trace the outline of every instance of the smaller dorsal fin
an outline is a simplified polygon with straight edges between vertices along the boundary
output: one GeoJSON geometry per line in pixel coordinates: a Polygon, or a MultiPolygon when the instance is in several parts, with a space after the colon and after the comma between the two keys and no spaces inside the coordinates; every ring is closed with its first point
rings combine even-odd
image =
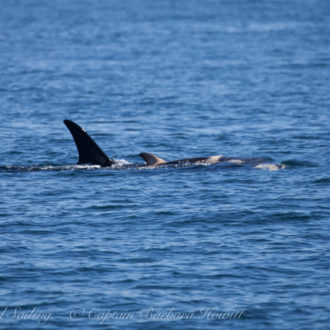
{"type": "Polygon", "coordinates": [[[148,153],[141,153],[139,156],[143,158],[146,161],[147,165],[157,165],[166,163],[166,161],[165,160],[158,157],[152,154],[148,153]]]}

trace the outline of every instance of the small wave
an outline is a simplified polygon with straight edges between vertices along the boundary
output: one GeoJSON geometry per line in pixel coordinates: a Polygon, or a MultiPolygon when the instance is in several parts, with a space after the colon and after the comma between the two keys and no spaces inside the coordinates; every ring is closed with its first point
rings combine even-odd
{"type": "Polygon", "coordinates": [[[273,23],[257,23],[249,24],[247,28],[248,31],[257,32],[269,32],[276,31],[291,30],[296,28],[297,27],[296,23],[292,22],[275,22],[273,23]]]}
{"type": "Polygon", "coordinates": [[[99,165],[44,165],[38,166],[40,165],[32,166],[24,166],[10,165],[6,165],[4,166],[0,166],[0,171],[7,172],[26,172],[47,171],[56,171],[77,170],[88,170],[101,168],[101,166],[99,165]]]}
{"type": "Polygon", "coordinates": [[[225,29],[226,32],[230,33],[234,33],[253,32],[260,33],[275,32],[280,31],[293,30],[297,28],[297,24],[294,22],[275,22],[271,23],[252,23],[246,26],[230,26],[225,29]]]}
{"type": "Polygon", "coordinates": [[[104,211],[118,209],[123,209],[127,208],[127,204],[123,203],[124,204],[116,203],[118,204],[104,205],[95,205],[85,208],[88,210],[104,211]]]}
{"type": "Polygon", "coordinates": [[[330,182],[330,177],[325,177],[323,178],[317,179],[313,181],[314,183],[328,185],[330,182]]]}
{"type": "Polygon", "coordinates": [[[283,161],[281,164],[285,165],[287,167],[316,167],[319,166],[315,163],[308,161],[303,161],[295,159],[288,159],[290,160],[283,161]]]}

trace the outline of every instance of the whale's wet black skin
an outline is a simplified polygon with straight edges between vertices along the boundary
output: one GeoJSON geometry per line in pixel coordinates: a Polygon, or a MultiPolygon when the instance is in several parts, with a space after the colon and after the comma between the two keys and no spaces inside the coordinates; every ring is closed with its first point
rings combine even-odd
{"type": "MultiPolygon", "coordinates": [[[[111,167],[117,164],[116,160],[108,157],[105,153],[89,135],[86,131],[73,121],[69,120],[64,120],[64,123],[71,133],[75,142],[79,156],[78,164],[88,164],[99,165],[103,167],[111,167]]],[[[252,164],[256,165],[264,163],[267,160],[260,158],[251,158],[239,159],[231,157],[226,157],[219,155],[204,157],[187,158],[171,161],[167,161],[153,154],[144,152],[138,155],[144,159],[145,163],[124,165],[124,167],[148,167],[152,166],[157,167],[166,165],[171,166],[171,165],[196,164],[204,164],[209,165],[224,162],[228,162],[233,165],[252,164]]]]}
{"type": "Polygon", "coordinates": [[[88,134],[88,133],[78,125],[72,121],[68,120],[64,120],[64,123],[67,127],[71,133],[76,145],[78,151],[79,157],[78,164],[91,164],[100,165],[103,167],[111,166],[115,163],[114,160],[108,158],[108,157],[97,144],[88,134]]]}

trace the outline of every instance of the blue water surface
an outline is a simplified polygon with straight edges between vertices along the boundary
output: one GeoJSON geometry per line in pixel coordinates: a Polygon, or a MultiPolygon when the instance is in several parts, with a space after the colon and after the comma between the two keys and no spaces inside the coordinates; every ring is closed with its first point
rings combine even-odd
{"type": "Polygon", "coordinates": [[[171,1],[133,0],[127,1],[105,0],[2,0],[0,4],[0,234],[0,329],[329,329],[330,319],[330,223],[330,172],[329,163],[330,117],[330,2],[326,0],[255,1],[249,0],[189,0],[171,1]],[[83,126],[108,155],[123,164],[142,163],[139,152],[151,152],[167,160],[220,154],[236,158],[259,157],[283,168],[246,166],[237,164],[189,165],[178,167],[115,169],[92,166],[75,166],[78,156],[71,136],[62,119],[71,119],[83,126]]]}

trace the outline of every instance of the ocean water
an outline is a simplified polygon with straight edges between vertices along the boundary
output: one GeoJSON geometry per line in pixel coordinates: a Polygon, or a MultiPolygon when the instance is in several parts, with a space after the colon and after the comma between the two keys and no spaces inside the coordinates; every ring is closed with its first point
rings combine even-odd
{"type": "Polygon", "coordinates": [[[0,329],[330,329],[330,223],[330,188],[329,146],[330,136],[330,3],[326,0],[257,1],[247,0],[116,1],[112,0],[2,0],[0,4],[0,253],[0,329]],[[76,166],[78,155],[71,136],[62,119],[73,119],[92,136],[107,154],[125,164],[143,163],[139,152],[151,152],[167,160],[220,154],[238,158],[261,157],[270,165],[281,165],[279,171],[271,166],[254,167],[236,164],[192,165],[156,168],[100,168],[96,166],[76,166]]]}

